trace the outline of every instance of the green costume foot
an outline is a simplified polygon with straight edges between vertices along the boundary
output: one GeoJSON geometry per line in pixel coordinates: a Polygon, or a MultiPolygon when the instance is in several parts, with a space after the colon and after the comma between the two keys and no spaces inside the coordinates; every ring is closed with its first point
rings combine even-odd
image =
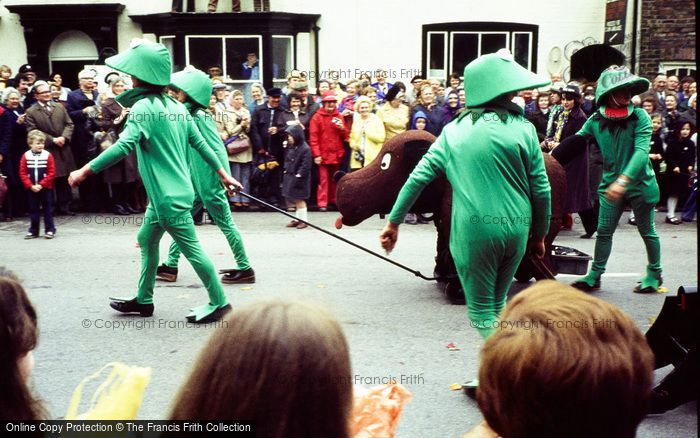
{"type": "Polygon", "coordinates": [[[663,283],[663,279],[650,276],[646,276],[640,281],[634,289],[633,292],[637,293],[644,294],[656,293],[658,289],[663,283]]]}
{"type": "Polygon", "coordinates": [[[157,267],[156,278],[158,280],[170,282],[175,282],[177,278],[178,272],[178,268],[174,268],[166,265],[164,263],[157,267]]]}
{"type": "Polygon", "coordinates": [[[114,300],[110,303],[110,307],[120,312],[125,313],[139,313],[143,317],[148,317],[152,316],[154,309],[154,304],[142,304],[138,303],[136,297],[130,298],[120,298],[110,297],[111,300],[114,300]]]}
{"type": "Polygon", "coordinates": [[[237,270],[224,274],[221,279],[222,283],[231,284],[251,283],[255,283],[255,274],[252,268],[244,270],[237,270]]]}
{"type": "Polygon", "coordinates": [[[476,395],[479,384],[479,380],[478,379],[474,379],[472,380],[467,382],[462,385],[465,393],[468,397],[475,400],[476,399],[476,395]]]}
{"type": "Polygon", "coordinates": [[[571,286],[579,290],[586,292],[590,292],[595,291],[600,289],[601,285],[600,276],[591,272],[587,275],[571,284],[571,286]]]}
{"type": "Polygon", "coordinates": [[[187,317],[187,322],[201,324],[215,322],[221,320],[226,314],[232,310],[232,305],[227,304],[221,307],[209,304],[206,304],[192,309],[192,311],[187,317]]]}

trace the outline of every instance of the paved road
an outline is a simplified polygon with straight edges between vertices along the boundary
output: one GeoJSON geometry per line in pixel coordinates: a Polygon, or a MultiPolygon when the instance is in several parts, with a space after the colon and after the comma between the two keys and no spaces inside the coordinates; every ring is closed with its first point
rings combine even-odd
{"type": "MultiPolygon", "coordinates": [[[[342,323],[350,344],[355,379],[364,383],[402,377],[413,396],[402,417],[398,437],[457,437],[482,420],[476,404],[458,391],[449,391],[449,385],[477,375],[480,336],[466,325],[466,307],[449,305],[434,285],[312,229],[300,230],[283,228],[288,219],[273,213],[235,214],[259,281],[253,286],[224,286],[234,306],[263,298],[278,297],[317,301],[329,307],[342,323]],[[460,350],[450,352],[445,346],[452,341],[460,350]]],[[[25,223],[0,223],[0,263],[18,272],[39,312],[41,337],[36,353],[35,386],[55,416],[64,416],[72,390],[83,378],[111,360],[153,367],[153,376],[140,412],[140,418],[156,419],[166,417],[180,382],[185,378],[200,348],[215,328],[171,328],[184,320],[189,308],[204,302],[206,295],[191,267],[183,259],[178,283],[157,285],[153,328],[134,325],[142,319],[118,315],[108,307],[108,296],[133,294],[141,265],[136,239],[139,216],[132,217],[132,223],[115,225],[113,216],[80,216],[58,219],[57,239],[24,241],[25,223]],[[116,322],[133,326],[115,330],[104,327],[116,322]]],[[[608,274],[598,295],[624,309],[645,331],[661,307],[665,295],[640,296],[630,292],[644,269],[644,248],[635,228],[625,224],[617,232],[608,274]]],[[[680,285],[697,283],[696,223],[677,227],[664,224],[660,213],[656,221],[662,240],[665,285],[673,292],[680,285]]],[[[430,275],[436,238],[433,225],[401,226],[400,238],[392,258],[430,275]]],[[[646,419],[639,430],[639,437],[669,437],[692,436],[696,433],[696,403],[689,403],[667,414],[646,419]]],[[[218,228],[208,225],[197,228],[202,242],[218,268],[230,267],[231,257],[218,228]]],[[[343,228],[340,235],[379,251],[378,233],[384,223],[377,216],[354,228],[343,228]]],[[[579,240],[580,224],[573,232],[563,232],[557,242],[592,254],[594,240],[579,240]]],[[[332,229],[334,213],[310,213],[311,221],[332,229]]],[[[166,236],[160,246],[164,254],[170,241],[166,236]]],[[[523,289],[524,285],[514,284],[511,294],[523,289]]],[[[656,372],[657,380],[670,370],[664,369],[656,372]]],[[[563,282],[574,277],[562,276],[563,282]]]]}

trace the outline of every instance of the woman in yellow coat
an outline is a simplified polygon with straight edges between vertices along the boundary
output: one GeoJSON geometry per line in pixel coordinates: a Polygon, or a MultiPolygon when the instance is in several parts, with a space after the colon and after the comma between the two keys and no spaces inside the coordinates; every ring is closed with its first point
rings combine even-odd
{"type": "Polygon", "coordinates": [[[386,101],[380,108],[377,113],[384,125],[386,133],[386,141],[407,130],[409,125],[409,108],[402,103],[404,97],[404,93],[399,87],[395,85],[388,92],[385,99],[386,101]]]}
{"type": "Polygon", "coordinates": [[[349,141],[352,152],[350,162],[350,167],[352,170],[361,168],[373,161],[379,153],[385,140],[385,130],[384,125],[379,117],[371,112],[372,103],[370,99],[365,96],[362,96],[357,99],[355,106],[356,114],[355,114],[349,141]]]}

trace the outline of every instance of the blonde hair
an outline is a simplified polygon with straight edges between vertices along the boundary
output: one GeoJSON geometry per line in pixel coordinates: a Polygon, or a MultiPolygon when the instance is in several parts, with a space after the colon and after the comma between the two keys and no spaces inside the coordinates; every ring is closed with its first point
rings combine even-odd
{"type": "Polygon", "coordinates": [[[262,437],[348,437],[348,420],[352,405],[352,387],[350,361],[347,343],[339,323],[323,309],[306,303],[274,300],[254,303],[238,309],[224,320],[224,327],[217,329],[202,352],[190,376],[182,387],[170,417],[177,420],[213,420],[242,419],[256,422],[256,432],[262,437]]]}
{"type": "Polygon", "coordinates": [[[27,139],[28,143],[32,143],[34,139],[35,140],[40,140],[43,142],[47,141],[46,140],[46,135],[41,131],[37,129],[34,129],[29,131],[27,135],[27,139]]]}
{"type": "Polygon", "coordinates": [[[529,437],[634,437],[638,425],[646,414],[653,380],[654,356],[640,330],[628,316],[611,304],[556,281],[548,280],[539,282],[514,297],[505,308],[498,328],[486,342],[482,351],[477,395],[480,408],[486,421],[497,434],[508,438],[529,437]]]}

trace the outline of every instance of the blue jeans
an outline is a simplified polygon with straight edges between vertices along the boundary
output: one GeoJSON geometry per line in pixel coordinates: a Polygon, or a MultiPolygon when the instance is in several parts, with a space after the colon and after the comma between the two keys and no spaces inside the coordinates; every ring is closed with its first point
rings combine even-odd
{"type": "Polygon", "coordinates": [[[56,230],[53,218],[53,198],[54,194],[52,189],[47,189],[45,188],[36,193],[28,189],[28,202],[30,213],[30,223],[29,234],[38,235],[40,226],[40,210],[43,206],[45,227],[45,232],[55,232],[56,230]]]}
{"type": "MultiPolygon", "coordinates": [[[[230,162],[231,176],[237,180],[241,183],[245,192],[250,193],[250,183],[251,167],[251,163],[246,163],[230,162]]],[[[248,202],[248,198],[244,197],[239,194],[237,194],[229,198],[229,202],[248,202]]]]}

